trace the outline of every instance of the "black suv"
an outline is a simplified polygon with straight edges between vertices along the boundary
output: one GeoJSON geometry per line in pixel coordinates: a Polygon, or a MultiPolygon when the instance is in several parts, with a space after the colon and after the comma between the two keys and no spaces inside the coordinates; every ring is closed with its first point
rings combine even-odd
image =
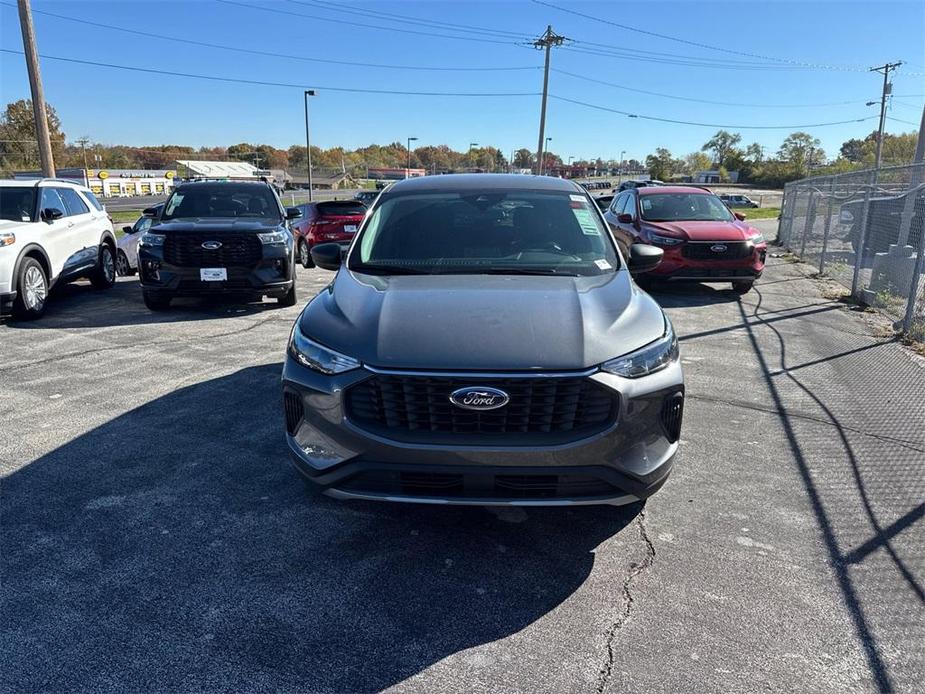
{"type": "Polygon", "coordinates": [[[294,247],[288,221],[302,215],[297,208],[284,208],[271,186],[263,182],[189,182],[177,187],[160,210],[149,208],[143,213],[154,218],[154,223],[140,239],[138,248],[139,272],[145,304],[152,310],[166,309],[173,298],[179,296],[205,296],[219,294],[244,294],[275,297],[281,306],[293,306],[296,302],[294,247]]]}

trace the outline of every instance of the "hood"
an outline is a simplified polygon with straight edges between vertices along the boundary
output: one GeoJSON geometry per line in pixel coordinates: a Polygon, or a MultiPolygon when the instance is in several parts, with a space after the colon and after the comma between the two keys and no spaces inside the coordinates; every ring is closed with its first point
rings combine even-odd
{"type": "Polygon", "coordinates": [[[17,221],[2,219],[0,219],[0,232],[14,232],[14,233],[18,230],[22,230],[23,224],[30,223],[28,222],[17,221]]]}
{"type": "Polygon", "coordinates": [[[749,224],[738,221],[728,222],[718,221],[680,221],[676,222],[644,222],[655,233],[666,231],[673,235],[683,237],[690,241],[742,241],[759,232],[752,230],[749,224]]]}
{"type": "Polygon", "coordinates": [[[311,301],[299,319],[302,332],[311,339],[374,367],[450,370],[582,370],[638,348],[662,336],[665,327],[661,308],[646,294],[637,289],[625,271],[594,277],[561,277],[488,275],[376,276],[362,275],[341,269],[332,284],[311,301]]]}
{"type": "Polygon", "coordinates": [[[253,218],[227,218],[210,217],[206,218],[188,218],[174,219],[156,222],[151,226],[150,231],[158,233],[190,232],[203,233],[218,233],[227,232],[238,233],[272,231],[278,229],[282,222],[269,219],[253,218]]]}

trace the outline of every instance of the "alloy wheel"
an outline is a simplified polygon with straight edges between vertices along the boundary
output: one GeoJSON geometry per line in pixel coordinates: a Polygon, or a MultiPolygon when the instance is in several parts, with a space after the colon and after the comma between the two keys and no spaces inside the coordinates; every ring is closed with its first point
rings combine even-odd
{"type": "Polygon", "coordinates": [[[45,277],[38,267],[32,266],[26,269],[23,281],[24,297],[24,303],[29,310],[36,310],[41,308],[45,301],[47,296],[47,287],[45,277]]]}

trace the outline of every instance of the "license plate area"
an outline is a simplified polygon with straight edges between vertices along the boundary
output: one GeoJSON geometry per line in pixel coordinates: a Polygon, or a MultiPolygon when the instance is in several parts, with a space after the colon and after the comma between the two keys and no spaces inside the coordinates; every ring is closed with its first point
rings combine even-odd
{"type": "Polygon", "coordinates": [[[200,268],[200,280],[204,282],[208,282],[227,281],[227,268],[200,268]]]}
{"type": "Polygon", "coordinates": [[[353,224],[345,224],[343,228],[345,233],[355,233],[357,229],[357,225],[353,224]]]}

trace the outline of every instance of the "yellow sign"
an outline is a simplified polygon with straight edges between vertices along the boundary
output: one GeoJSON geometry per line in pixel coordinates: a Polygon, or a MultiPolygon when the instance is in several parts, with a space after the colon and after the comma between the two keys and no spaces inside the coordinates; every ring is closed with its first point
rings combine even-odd
{"type": "Polygon", "coordinates": [[[165,178],[170,179],[174,178],[176,174],[175,173],[174,171],[167,171],[165,175],[165,178]]]}
{"type": "Polygon", "coordinates": [[[109,173],[106,171],[101,171],[96,175],[102,180],[104,180],[109,177],[109,173]]]}

